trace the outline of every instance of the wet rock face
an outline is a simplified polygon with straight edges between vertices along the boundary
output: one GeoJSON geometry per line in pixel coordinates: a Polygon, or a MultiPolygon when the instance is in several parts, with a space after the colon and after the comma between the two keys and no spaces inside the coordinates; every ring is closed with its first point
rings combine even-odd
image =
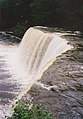
{"type": "Polygon", "coordinates": [[[82,38],[77,36],[72,36],[72,35],[70,36],[64,36],[69,42],[70,44],[74,46],[74,47],[72,50],[65,53],[59,57],[57,59],[52,66],[49,67],[49,68],[44,74],[39,82],[43,84],[43,87],[40,85],[36,83],[28,93],[29,94],[34,98],[32,100],[35,102],[40,102],[42,106],[43,107],[49,110],[53,115],[53,119],[83,119],[83,40],[82,38]]]}

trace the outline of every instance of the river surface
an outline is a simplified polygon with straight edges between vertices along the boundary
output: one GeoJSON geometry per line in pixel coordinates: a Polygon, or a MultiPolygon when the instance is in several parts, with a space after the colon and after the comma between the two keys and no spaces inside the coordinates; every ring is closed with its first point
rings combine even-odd
{"type": "MultiPolygon", "coordinates": [[[[25,95],[23,99],[27,100],[26,99],[28,98],[32,99],[33,102],[37,102],[41,103],[42,107],[45,108],[51,112],[52,112],[53,118],[54,119],[83,119],[83,39],[82,35],[77,32],[73,33],[69,31],[65,32],[56,30],[57,34],[63,34],[62,37],[67,39],[72,46],[74,47],[72,50],[68,51],[57,58],[57,59],[53,64],[53,65],[49,67],[47,71],[45,71],[40,81],[36,82],[37,83],[33,85],[31,89],[28,93],[29,94],[25,95]]],[[[11,102],[16,96],[18,92],[21,88],[21,82],[16,79],[16,78],[11,75],[13,74],[9,71],[10,69],[8,65],[6,60],[9,54],[13,53],[15,51],[21,40],[21,39],[18,38],[9,33],[1,32],[0,33],[0,117],[1,115],[0,119],[4,119],[5,112],[7,111],[8,107],[11,102]]],[[[49,30],[45,29],[47,33],[47,31],[49,30]]]]}

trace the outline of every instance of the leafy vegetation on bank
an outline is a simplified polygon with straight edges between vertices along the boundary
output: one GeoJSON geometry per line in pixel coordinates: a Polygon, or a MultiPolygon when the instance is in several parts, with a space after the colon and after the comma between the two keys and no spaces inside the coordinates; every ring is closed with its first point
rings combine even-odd
{"type": "Polygon", "coordinates": [[[25,101],[27,102],[21,101],[20,100],[14,110],[14,112],[12,116],[13,117],[9,117],[6,119],[52,119],[52,117],[51,113],[50,113],[47,111],[42,109],[39,104],[34,104],[33,106],[31,102],[29,102],[25,101]]]}
{"type": "Polygon", "coordinates": [[[83,31],[83,0],[0,0],[0,30],[4,30],[11,29],[15,30],[18,29],[17,32],[21,32],[20,29],[20,28],[22,29],[20,26],[22,25],[23,27],[23,31],[22,35],[26,30],[26,26],[28,29],[28,27],[37,25],[54,26],[65,28],[67,28],[71,30],[79,30],[83,31]],[[19,27],[17,27],[18,25],[19,27]]]}

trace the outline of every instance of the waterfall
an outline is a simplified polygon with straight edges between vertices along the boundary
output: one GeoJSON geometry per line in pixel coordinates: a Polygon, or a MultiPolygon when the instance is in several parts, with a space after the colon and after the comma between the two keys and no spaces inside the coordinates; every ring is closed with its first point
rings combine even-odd
{"type": "MultiPolygon", "coordinates": [[[[59,56],[72,48],[72,46],[68,44],[68,40],[67,42],[66,39],[61,38],[61,36],[59,36],[63,34],[45,32],[35,28],[29,28],[26,32],[20,44],[16,45],[5,45],[1,44],[0,47],[0,57],[1,57],[0,61],[1,65],[2,65],[4,61],[4,65],[3,66],[0,70],[1,72],[3,67],[3,70],[4,69],[6,73],[3,72],[0,76],[4,78],[4,74],[6,77],[8,73],[8,77],[4,79],[3,83],[1,78],[1,85],[6,86],[11,85],[6,89],[2,90],[2,93],[7,93],[10,95],[8,96],[13,95],[13,97],[10,102],[10,97],[8,97],[9,99],[7,106],[3,105],[2,103],[1,108],[2,117],[4,117],[5,113],[7,116],[11,111],[11,106],[12,106],[11,102],[17,95],[17,98],[13,101],[13,105],[14,105],[16,101],[22,97],[31,87],[34,83],[40,79],[43,74],[45,70],[47,70],[49,66],[53,64],[53,63],[56,59],[59,56]],[[10,94],[10,87],[12,90],[12,94],[10,94]],[[6,107],[10,108],[7,111],[6,107]]],[[[6,95],[5,94],[4,99],[6,99],[6,95]]],[[[3,89],[2,86],[1,89],[3,89]]]]}
{"type": "MultiPolygon", "coordinates": [[[[12,69],[10,69],[11,72],[13,68],[13,70],[15,75],[16,75],[16,79],[20,79],[22,80],[18,80],[22,85],[23,86],[22,89],[18,95],[17,100],[16,99],[14,103],[13,101],[13,104],[25,94],[37,80],[39,80],[43,74],[44,71],[48,69],[49,66],[53,64],[53,63],[56,59],[56,57],[62,55],[60,54],[64,53],[72,48],[72,46],[70,46],[66,40],[60,37],[60,34],[54,33],[46,33],[40,30],[33,28],[29,28],[24,35],[24,36],[19,46],[14,53],[15,54],[10,55],[10,58],[8,58],[9,60],[7,64],[9,63],[12,69]],[[12,60],[12,62],[9,61],[12,60]]],[[[14,78],[15,80],[15,77],[14,78]]]]}
{"type": "Polygon", "coordinates": [[[53,63],[56,59],[59,56],[63,53],[64,53],[72,48],[72,47],[68,42],[66,39],[61,38],[60,34],[54,33],[44,32],[38,29],[32,27],[28,29],[24,35],[22,40],[19,46],[15,48],[14,47],[14,52],[10,53],[8,56],[7,64],[9,65],[8,70],[10,67],[10,73],[13,74],[12,77],[17,80],[18,78],[18,82],[21,83],[23,89],[18,96],[18,99],[20,99],[24,93],[26,93],[36,81],[40,79],[44,71],[48,69],[49,66],[53,64],[53,63]]]}
{"type": "Polygon", "coordinates": [[[53,33],[44,33],[44,32],[34,28],[29,28],[29,30],[27,30],[25,34],[19,47],[18,53],[19,57],[19,61],[20,63],[23,67],[28,76],[31,76],[32,80],[35,78],[36,78],[36,80],[40,78],[41,77],[43,72],[57,59],[55,58],[68,50],[70,50],[72,47],[67,43],[69,42],[59,36],[53,33]]]}

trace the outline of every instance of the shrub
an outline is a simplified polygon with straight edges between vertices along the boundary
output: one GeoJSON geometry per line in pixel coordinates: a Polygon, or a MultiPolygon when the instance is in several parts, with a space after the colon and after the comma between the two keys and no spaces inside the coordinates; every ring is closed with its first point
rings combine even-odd
{"type": "Polygon", "coordinates": [[[50,113],[47,111],[42,109],[39,104],[33,104],[29,102],[27,102],[19,101],[17,105],[14,109],[14,113],[13,113],[12,117],[8,117],[7,119],[52,119],[52,117],[51,113],[50,113]]]}

